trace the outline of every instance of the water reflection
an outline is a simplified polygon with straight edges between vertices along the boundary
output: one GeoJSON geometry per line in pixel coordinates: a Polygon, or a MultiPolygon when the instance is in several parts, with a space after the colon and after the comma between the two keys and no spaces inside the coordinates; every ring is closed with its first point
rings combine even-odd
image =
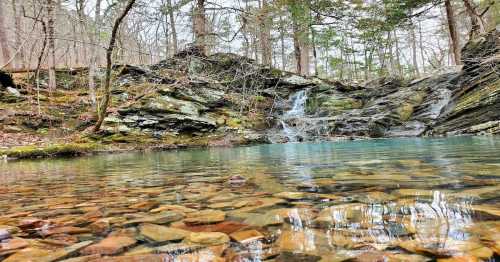
{"type": "MultiPolygon", "coordinates": [[[[8,162],[0,164],[0,235],[7,226],[19,227],[18,231],[9,233],[17,239],[36,239],[27,246],[55,250],[87,240],[97,242],[117,235],[132,238],[134,244],[119,249],[112,256],[140,256],[160,253],[188,261],[199,260],[260,261],[273,258],[290,261],[342,261],[350,258],[368,256],[368,260],[419,261],[440,257],[466,256],[482,259],[492,258],[500,251],[499,208],[500,138],[466,138],[448,139],[406,139],[307,144],[269,145],[253,147],[192,150],[159,153],[110,155],[71,159],[8,162]],[[141,224],[161,224],[166,230],[181,229],[188,233],[179,237],[184,245],[197,245],[201,250],[186,251],[177,243],[152,241],[153,236],[140,230],[141,224]],[[189,232],[218,232],[224,235],[197,235],[189,232]],[[230,245],[219,246],[230,239],[223,234],[231,236],[230,245]]],[[[0,249],[0,259],[19,254],[26,245],[9,250],[9,239],[0,249]]],[[[93,247],[69,255],[76,256],[94,252],[98,254],[100,249],[93,247]]]]}

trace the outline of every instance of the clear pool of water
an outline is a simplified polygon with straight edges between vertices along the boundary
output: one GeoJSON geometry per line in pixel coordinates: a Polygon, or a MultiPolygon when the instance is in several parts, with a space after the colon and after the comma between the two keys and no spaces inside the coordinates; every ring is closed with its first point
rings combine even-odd
{"type": "Polygon", "coordinates": [[[147,262],[166,257],[183,261],[285,261],[342,261],[354,258],[363,261],[422,261],[439,258],[494,260],[500,250],[500,137],[458,137],[438,139],[389,139],[354,141],[263,145],[248,147],[199,149],[163,152],[114,154],[77,158],[9,162],[0,164],[0,230],[9,230],[10,238],[3,241],[0,257],[9,260],[35,249],[33,254],[43,257],[36,249],[55,250],[68,249],[84,241],[90,241],[89,246],[65,253],[64,258],[88,255],[97,261],[108,256],[123,262],[132,257],[147,262]],[[167,240],[153,236],[144,229],[146,224],[159,225],[158,234],[163,229],[182,229],[182,237],[167,240]],[[114,252],[102,249],[102,239],[122,247],[114,252]],[[115,236],[125,236],[134,240],[127,244],[113,242],[115,236]],[[172,221],[155,220],[151,217],[176,214],[172,221]],[[12,239],[28,244],[9,249],[12,239]]]}

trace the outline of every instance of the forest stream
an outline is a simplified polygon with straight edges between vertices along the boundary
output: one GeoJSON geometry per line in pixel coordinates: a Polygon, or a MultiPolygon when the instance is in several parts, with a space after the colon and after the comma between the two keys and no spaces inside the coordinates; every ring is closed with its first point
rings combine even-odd
{"type": "Polygon", "coordinates": [[[456,137],[452,138],[414,138],[335,142],[278,144],[228,148],[197,149],[152,153],[132,153],[46,160],[25,160],[3,163],[0,175],[0,239],[5,239],[0,246],[0,255],[6,262],[26,261],[68,261],[348,261],[355,258],[362,261],[495,261],[500,248],[498,238],[500,231],[499,181],[500,137],[456,137]],[[465,260],[446,260],[458,257],[465,260]]]}
{"type": "Polygon", "coordinates": [[[500,262],[500,0],[105,0],[0,0],[0,262],[500,262]]]}

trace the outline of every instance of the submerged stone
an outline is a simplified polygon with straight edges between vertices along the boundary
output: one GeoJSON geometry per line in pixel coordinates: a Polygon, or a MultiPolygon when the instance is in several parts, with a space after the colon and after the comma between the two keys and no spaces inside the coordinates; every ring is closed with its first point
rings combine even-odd
{"type": "Polygon", "coordinates": [[[125,236],[112,236],[106,238],[102,240],[98,243],[87,247],[81,251],[82,254],[87,255],[93,254],[110,255],[114,255],[118,254],[122,252],[126,249],[134,245],[137,241],[133,238],[125,236]]]}
{"type": "Polygon", "coordinates": [[[154,251],[158,253],[176,254],[177,255],[179,254],[193,252],[200,249],[204,248],[204,246],[195,244],[183,243],[172,243],[174,244],[170,244],[154,248],[154,251]]]}
{"type": "Polygon", "coordinates": [[[181,214],[176,212],[170,211],[166,211],[168,212],[163,212],[159,214],[152,215],[148,215],[144,217],[139,218],[130,220],[124,223],[124,226],[133,226],[142,223],[161,224],[165,224],[181,220],[185,216],[181,214]]]}
{"type": "Polygon", "coordinates": [[[184,223],[188,225],[196,225],[211,224],[221,222],[225,220],[225,216],[226,216],[225,212],[220,211],[216,210],[204,210],[195,213],[191,213],[187,218],[183,220],[184,223]]]}
{"type": "Polygon", "coordinates": [[[45,261],[47,262],[58,261],[65,258],[69,257],[75,254],[82,249],[92,244],[92,241],[84,241],[64,248],[53,251],[48,255],[43,257],[37,257],[36,259],[41,262],[45,261]]]}
{"type": "Polygon", "coordinates": [[[5,240],[0,243],[0,253],[2,252],[20,249],[24,248],[29,246],[30,244],[27,240],[20,238],[12,238],[14,239],[9,239],[5,240]]]}
{"type": "Polygon", "coordinates": [[[184,239],[190,232],[180,229],[176,228],[171,228],[154,224],[143,224],[139,226],[140,234],[144,236],[148,240],[153,242],[157,242],[178,241],[184,239]]]}
{"type": "Polygon", "coordinates": [[[240,243],[246,243],[251,242],[262,239],[264,238],[264,234],[263,236],[259,231],[255,230],[246,230],[244,231],[240,231],[230,234],[230,238],[240,243]]]}
{"type": "Polygon", "coordinates": [[[11,235],[9,231],[5,229],[0,229],[0,241],[2,241],[6,239],[11,238],[11,235]]]}
{"type": "Polygon", "coordinates": [[[45,237],[50,236],[56,234],[79,234],[92,232],[88,228],[84,228],[68,226],[66,227],[59,227],[48,229],[47,230],[43,229],[40,232],[40,234],[45,237]]]}
{"type": "Polygon", "coordinates": [[[321,260],[321,256],[319,256],[308,254],[297,252],[283,252],[274,260],[277,262],[316,262],[321,260]]]}
{"type": "Polygon", "coordinates": [[[261,227],[280,225],[284,223],[284,218],[278,214],[273,214],[269,213],[265,214],[255,213],[251,213],[253,214],[248,214],[247,218],[245,219],[243,223],[254,226],[261,227]]]}
{"type": "MultiPolygon", "coordinates": [[[[51,251],[45,249],[35,248],[26,248],[8,257],[7,259],[3,260],[3,262],[32,262],[39,261],[41,262],[45,260],[39,259],[50,255],[51,251]]],[[[50,260],[46,262],[51,262],[55,260],[50,260]]]]}
{"type": "Polygon", "coordinates": [[[227,244],[230,241],[229,236],[223,233],[217,232],[192,232],[186,239],[187,243],[212,246],[215,245],[227,244]]]}
{"type": "Polygon", "coordinates": [[[291,200],[299,200],[303,199],[307,197],[307,194],[303,192],[282,192],[273,195],[274,197],[286,199],[291,200]]]}
{"type": "Polygon", "coordinates": [[[241,229],[248,226],[247,224],[234,221],[226,221],[222,222],[213,224],[197,225],[187,225],[181,222],[173,223],[171,225],[172,227],[181,229],[193,232],[220,232],[228,234],[232,233],[241,229]]]}
{"type": "Polygon", "coordinates": [[[130,250],[125,253],[124,252],[124,256],[131,256],[140,255],[151,254],[156,251],[155,250],[153,247],[150,247],[145,245],[141,245],[130,249],[130,250]]]}
{"type": "Polygon", "coordinates": [[[155,213],[157,213],[165,211],[172,211],[180,213],[191,213],[197,211],[196,209],[190,208],[184,206],[178,205],[162,205],[157,208],[151,210],[150,212],[155,213]]]}

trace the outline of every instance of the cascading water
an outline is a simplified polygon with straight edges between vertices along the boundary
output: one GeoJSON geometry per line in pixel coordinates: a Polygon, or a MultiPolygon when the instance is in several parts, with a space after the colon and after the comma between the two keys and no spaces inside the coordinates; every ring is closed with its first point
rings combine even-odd
{"type": "Polygon", "coordinates": [[[302,90],[291,96],[289,100],[292,104],[292,108],[284,113],[280,120],[280,123],[283,129],[284,136],[288,139],[288,142],[297,142],[304,139],[305,135],[303,123],[303,120],[306,116],[305,112],[305,108],[308,96],[307,95],[307,90],[302,90]]]}
{"type": "Polygon", "coordinates": [[[281,132],[269,134],[269,139],[274,143],[311,141],[321,139],[329,139],[329,131],[327,119],[315,116],[314,114],[310,115],[306,114],[306,106],[308,98],[308,90],[306,89],[297,92],[289,97],[286,108],[290,108],[289,110],[285,110],[278,120],[279,125],[278,128],[281,132]]]}
{"type": "Polygon", "coordinates": [[[292,109],[286,112],[285,111],[284,117],[287,118],[293,118],[304,117],[305,115],[305,107],[307,100],[308,96],[307,95],[307,90],[301,90],[292,96],[290,99],[293,103],[292,109]]]}

